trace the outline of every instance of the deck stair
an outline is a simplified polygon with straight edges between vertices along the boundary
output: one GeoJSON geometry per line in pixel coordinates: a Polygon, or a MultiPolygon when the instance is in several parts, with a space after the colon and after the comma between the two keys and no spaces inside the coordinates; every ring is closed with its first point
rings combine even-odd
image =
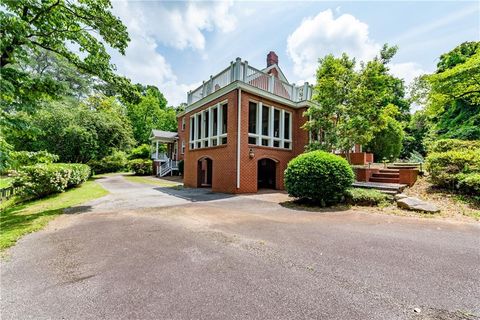
{"type": "Polygon", "coordinates": [[[399,169],[390,169],[386,168],[388,169],[382,169],[377,173],[373,173],[369,180],[369,182],[383,183],[399,183],[400,179],[399,169]]]}
{"type": "Polygon", "coordinates": [[[394,195],[402,192],[402,191],[408,186],[404,184],[392,183],[368,182],[363,182],[355,181],[352,186],[358,188],[374,189],[386,194],[390,195],[394,195]]]}

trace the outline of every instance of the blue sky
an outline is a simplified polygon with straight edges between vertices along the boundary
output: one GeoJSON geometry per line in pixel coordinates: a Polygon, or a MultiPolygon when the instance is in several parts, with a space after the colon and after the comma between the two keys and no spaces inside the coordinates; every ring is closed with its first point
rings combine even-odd
{"type": "Polygon", "coordinates": [[[305,81],[313,82],[318,58],[330,53],[337,55],[345,52],[361,61],[371,59],[383,43],[399,46],[399,50],[390,67],[392,72],[409,83],[415,76],[435,70],[439,55],[452,49],[463,41],[480,41],[480,1],[435,1],[412,2],[374,1],[364,2],[358,1],[322,2],[318,1],[300,2],[276,1],[209,2],[189,1],[113,1],[114,13],[119,16],[127,27],[131,38],[130,44],[124,57],[112,51],[112,60],[119,72],[129,77],[134,81],[158,86],[165,95],[171,105],[177,105],[186,100],[186,92],[223,69],[237,57],[248,60],[251,65],[261,69],[266,65],[266,55],[271,49],[279,55],[279,64],[290,82],[301,83],[305,81]]]}

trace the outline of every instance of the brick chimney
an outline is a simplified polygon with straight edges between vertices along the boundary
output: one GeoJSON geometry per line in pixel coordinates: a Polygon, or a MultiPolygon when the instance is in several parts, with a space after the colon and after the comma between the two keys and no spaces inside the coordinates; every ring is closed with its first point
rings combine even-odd
{"type": "Polygon", "coordinates": [[[276,53],[272,51],[270,51],[267,56],[267,67],[269,67],[274,64],[277,64],[278,66],[278,57],[276,53]]]}

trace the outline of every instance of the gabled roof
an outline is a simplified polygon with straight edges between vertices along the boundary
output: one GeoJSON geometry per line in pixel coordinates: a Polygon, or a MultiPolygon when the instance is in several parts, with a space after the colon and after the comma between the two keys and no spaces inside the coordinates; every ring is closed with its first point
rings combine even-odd
{"type": "Polygon", "coordinates": [[[159,130],[153,129],[151,134],[150,136],[150,140],[162,142],[174,142],[177,138],[178,140],[178,133],[176,132],[172,132],[159,130]]]}
{"type": "Polygon", "coordinates": [[[265,73],[269,73],[269,71],[275,68],[277,70],[280,80],[284,81],[285,82],[289,83],[287,79],[283,73],[280,68],[277,64],[272,64],[272,65],[262,70],[261,71],[265,73]]]}

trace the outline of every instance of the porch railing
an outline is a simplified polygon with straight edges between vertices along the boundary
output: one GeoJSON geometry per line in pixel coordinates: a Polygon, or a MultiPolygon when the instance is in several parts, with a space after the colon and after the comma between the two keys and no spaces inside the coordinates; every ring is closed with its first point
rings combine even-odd
{"type": "Polygon", "coordinates": [[[205,81],[197,88],[187,93],[188,104],[192,104],[235,81],[241,81],[254,87],[274,94],[290,100],[296,102],[308,100],[312,97],[312,87],[306,81],[303,85],[297,86],[286,82],[270,74],[249,66],[247,61],[242,61],[238,57],[235,62],[231,62],[231,65],[214,76],[211,76],[209,80],[205,81]]]}

